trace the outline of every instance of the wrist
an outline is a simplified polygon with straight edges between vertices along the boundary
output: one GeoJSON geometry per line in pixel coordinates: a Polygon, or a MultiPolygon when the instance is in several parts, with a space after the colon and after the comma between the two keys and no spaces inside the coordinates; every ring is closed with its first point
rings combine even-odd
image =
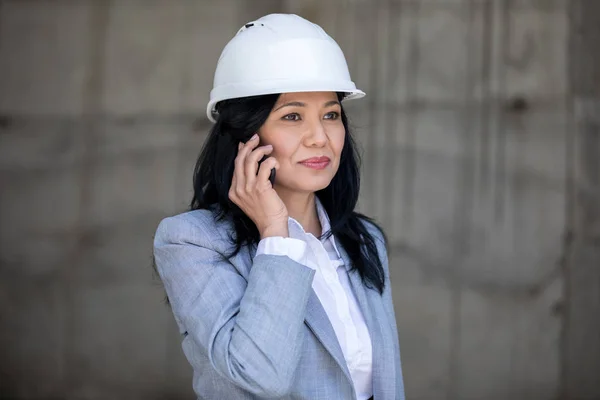
{"type": "Polygon", "coordinates": [[[289,232],[288,228],[287,223],[285,225],[271,226],[259,231],[261,239],[263,239],[269,237],[289,237],[289,232]]]}

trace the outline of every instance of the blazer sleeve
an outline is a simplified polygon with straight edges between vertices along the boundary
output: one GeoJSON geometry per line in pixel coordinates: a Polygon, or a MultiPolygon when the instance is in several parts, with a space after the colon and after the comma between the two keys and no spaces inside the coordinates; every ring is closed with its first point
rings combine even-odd
{"type": "Polygon", "coordinates": [[[394,307],[392,295],[388,256],[385,246],[381,247],[382,259],[385,275],[385,285],[383,294],[382,294],[385,307],[388,313],[392,325],[392,329],[394,336],[395,367],[397,372],[396,381],[396,398],[400,400],[404,399],[405,394],[401,361],[400,348],[397,324],[394,307]]]}
{"type": "Polygon", "coordinates": [[[282,397],[288,392],[293,382],[293,376],[301,354],[305,313],[314,274],[313,270],[292,260],[286,256],[260,255],[254,258],[252,267],[246,281],[226,258],[215,249],[215,234],[207,227],[202,226],[180,216],[164,219],[158,227],[154,243],[154,251],[157,268],[163,282],[175,316],[187,332],[189,337],[205,350],[214,369],[221,375],[243,389],[262,397],[282,397]]]}
{"type": "Polygon", "coordinates": [[[397,324],[393,302],[389,262],[386,242],[382,233],[374,226],[370,224],[371,232],[375,238],[379,256],[384,270],[384,290],[382,294],[382,299],[390,321],[391,322],[394,339],[394,350],[395,368],[397,372],[396,381],[396,399],[403,400],[405,396],[401,357],[399,340],[397,324]]]}

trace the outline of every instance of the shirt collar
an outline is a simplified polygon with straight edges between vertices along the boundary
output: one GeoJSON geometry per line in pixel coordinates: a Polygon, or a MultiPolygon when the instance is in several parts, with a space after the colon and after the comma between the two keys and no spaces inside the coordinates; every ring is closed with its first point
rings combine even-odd
{"type": "MultiPolygon", "coordinates": [[[[327,212],[319,199],[315,194],[315,201],[316,205],[317,213],[321,226],[322,230],[322,237],[326,233],[331,229],[330,221],[327,212]]],[[[291,217],[289,217],[288,222],[288,226],[294,226],[295,228],[299,228],[302,232],[306,233],[298,221],[291,217]]],[[[335,241],[333,241],[334,245],[335,248],[335,241]]],[[[331,239],[334,238],[332,234],[331,239]]]]}
{"type": "MultiPolygon", "coordinates": [[[[321,225],[322,231],[322,236],[323,236],[330,231],[331,227],[330,221],[327,213],[324,207],[317,196],[315,194],[315,200],[317,212],[318,217],[321,225]]],[[[290,232],[290,236],[298,238],[297,235],[307,235],[300,223],[290,216],[288,219],[288,225],[290,232]]],[[[337,257],[341,260],[342,256],[337,247],[334,235],[332,235],[326,239],[324,243],[329,242],[335,251],[337,257]]]]}

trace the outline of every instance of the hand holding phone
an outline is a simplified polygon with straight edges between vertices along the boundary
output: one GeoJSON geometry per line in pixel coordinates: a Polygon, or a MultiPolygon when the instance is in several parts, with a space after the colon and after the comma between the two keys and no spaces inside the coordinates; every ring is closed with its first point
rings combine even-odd
{"type": "Polygon", "coordinates": [[[261,238],[273,236],[289,237],[288,226],[288,212],[285,205],[273,187],[275,172],[279,167],[277,160],[269,155],[273,150],[272,146],[259,146],[259,135],[255,135],[245,143],[239,143],[229,195],[230,200],[238,206],[255,224],[260,234],[261,238]]]}

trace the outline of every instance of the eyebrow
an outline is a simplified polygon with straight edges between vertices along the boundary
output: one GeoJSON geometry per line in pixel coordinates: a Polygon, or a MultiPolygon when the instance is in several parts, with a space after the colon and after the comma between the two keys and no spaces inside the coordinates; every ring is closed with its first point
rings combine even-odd
{"type": "MultiPolygon", "coordinates": [[[[275,111],[277,111],[285,107],[295,106],[296,107],[306,107],[306,104],[301,102],[294,101],[294,102],[285,103],[274,110],[275,111]]],[[[329,107],[335,105],[340,105],[340,102],[336,100],[332,100],[324,104],[324,107],[329,107]]]]}

